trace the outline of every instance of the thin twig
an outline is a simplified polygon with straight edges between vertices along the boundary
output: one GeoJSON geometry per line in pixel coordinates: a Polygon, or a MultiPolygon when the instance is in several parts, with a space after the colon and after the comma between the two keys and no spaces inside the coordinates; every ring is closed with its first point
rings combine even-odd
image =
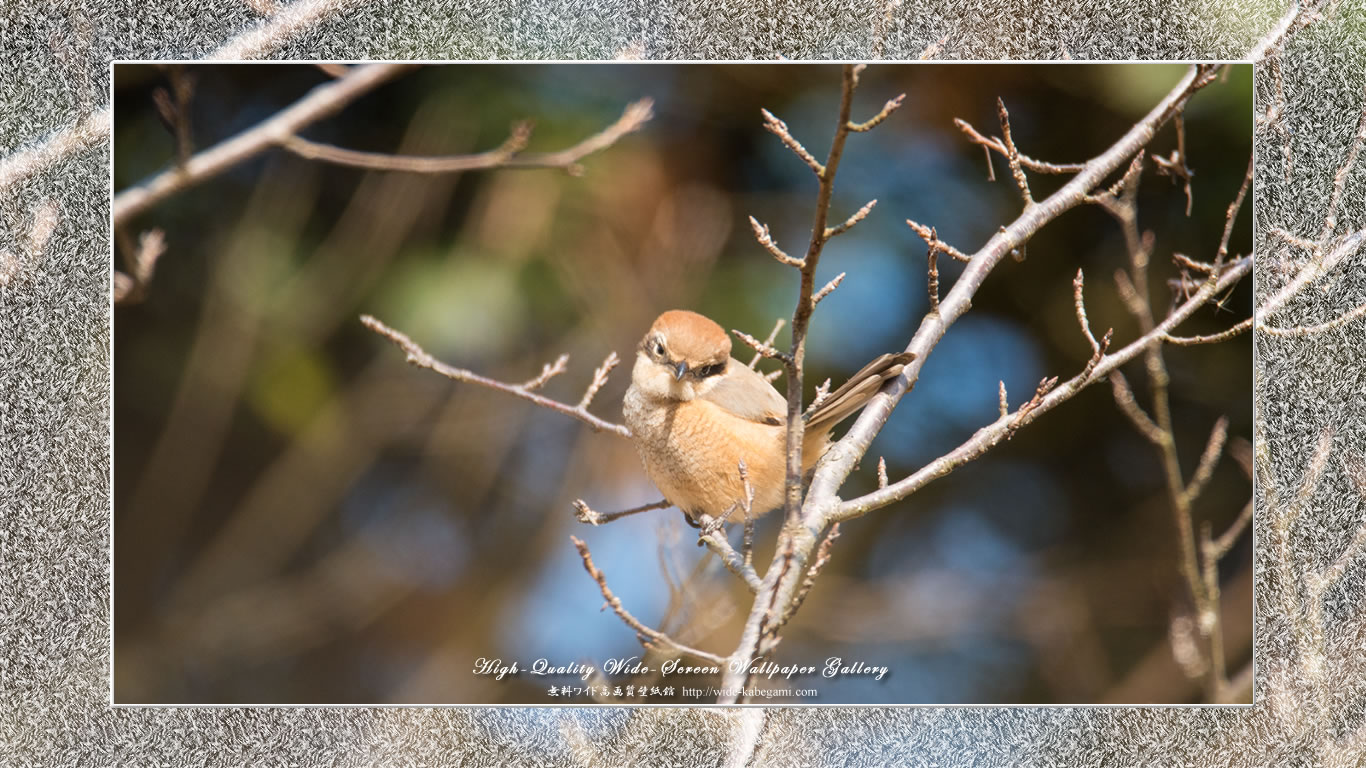
{"type": "Polygon", "coordinates": [[[1011,134],[1008,112],[1002,99],[998,98],[998,113],[1003,135],[1003,141],[1013,176],[1024,200],[1026,208],[1031,207],[1034,203],[1025,174],[1021,166],[1021,159],[1011,134]]]}
{"type": "MultiPolygon", "coordinates": [[[[785,318],[778,318],[772,330],[763,343],[767,347],[772,347],[779,332],[786,322],[785,318]]],[[[748,366],[751,370],[756,369],[758,362],[765,357],[761,352],[756,351],[748,366]]]]}
{"type": "Polygon", "coordinates": [[[1253,325],[1255,317],[1250,317],[1223,331],[1214,334],[1183,337],[1167,335],[1163,338],[1166,343],[1181,346],[1188,346],[1221,342],[1237,336],[1250,329],[1253,325]]]}
{"type": "Polygon", "coordinates": [[[751,215],[749,219],[757,241],[763,247],[782,264],[798,268],[802,268],[802,260],[790,256],[779,247],[773,239],[767,225],[762,224],[751,215]]]}
{"type": "MultiPolygon", "coordinates": [[[[714,530],[699,536],[699,542],[705,544],[714,552],[729,571],[741,579],[751,593],[757,593],[762,581],[753,568],[748,549],[744,555],[736,552],[727,539],[724,531],[714,530]]],[[[753,525],[753,516],[745,518],[745,525],[749,538],[749,547],[752,548],[753,525]]]]}
{"type": "MultiPolygon", "coordinates": [[[[789,518],[732,658],[755,659],[771,617],[782,615],[793,598],[828,524],[864,514],[868,509],[895,501],[893,490],[909,492],[907,485],[924,484],[929,475],[940,476],[971,456],[963,456],[981,445],[977,442],[903,481],[858,499],[840,502],[839,491],[906,392],[916,383],[924,361],[952,325],[970,307],[971,299],[997,264],[1037,231],[1068,209],[1082,204],[1100,182],[1150,142],[1156,132],[1194,93],[1211,82],[1209,69],[1193,65],[1156,106],[1052,195],[1029,208],[977,251],[941,303],[939,313],[926,316],[906,349],[918,355],[861,412],[844,437],[830,447],[812,475],[802,507],[786,502],[789,518]]],[[[1226,289],[1250,271],[1250,259],[1239,259],[1228,265],[1216,286],[1202,285],[1187,303],[1180,304],[1160,326],[1164,333],[1189,316],[1219,288],[1226,289]]],[[[1091,381],[1142,352],[1145,346],[1159,341],[1149,337],[1107,356],[1086,381],[1091,381]]],[[[1075,394],[1075,388],[1065,387],[1044,397],[1037,412],[1042,413],[1075,394]]],[[[736,691],[745,682],[746,670],[724,675],[721,687],[736,691]]],[[[1002,435],[990,434],[981,440],[1000,440],[1010,418],[998,420],[1002,435]]],[[[722,696],[718,703],[732,703],[736,696],[722,696]]],[[[804,329],[794,328],[794,336],[800,339],[804,329]]],[[[824,232],[822,226],[812,228],[813,234],[824,232]]]]}
{"type": "Polygon", "coordinates": [[[610,432],[627,438],[631,436],[629,429],[624,425],[604,420],[592,414],[584,407],[574,406],[539,395],[527,389],[525,385],[510,384],[485,377],[468,370],[454,367],[438,361],[407,336],[369,315],[363,315],[360,320],[367,328],[387,338],[404,351],[410,364],[432,370],[452,380],[477,384],[527,400],[539,406],[553,410],[583,421],[596,431],[610,432]]]}
{"type": "Polygon", "coordinates": [[[827,378],[822,384],[818,386],[811,403],[804,412],[804,416],[808,418],[828,399],[830,393],[831,383],[831,379],[827,378]]]}
{"type": "Polygon", "coordinates": [[[661,632],[645,625],[626,610],[621,601],[608,586],[603,572],[595,566],[587,545],[576,537],[570,536],[582,559],[585,569],[598,585],[608,606],[629,626],[636,631],[647,648],[657,647],[661,650],[690,656],[707,661],[716,666],[724,665],[725,659],[721,656],[684,645],[661,632]]]}
{"type": "Polygon", "coordinates": [[[1163,334],[1186,319],[1218,292],[1232,286],[1251,270],[1251,258],[1244,258],[1229,264],[1215,285],[1206,284],[1188,301],[1178,307],[1154,330],[1120,349],[1105,356],[1088,378],[1079,374],[1062,386],[1049,386],[1050,380],[1045,380],[1038,388],[1043,392],[1015,411],[978,430],[970,439],[953,450],[929,463],[913,474],[883,489],[840,503],[832,518],[839,521],[852,519],[905,498],[933,480],[942,477],[978,457],[1013,434],[1016,430],[1069,399],[1091,382],[1114,371],[1122,364],[1137,357],[1153,345],[1161,343],[1163,334]]]}
{"type": "Polygon", "coordinates": [[[1251,521],[1254,507],[1253,502],[1249,501],[1229,528],[1212,542],[1212,547],[1210,552],[1216,560],[1220,559],[1228,553],[1251,521]]]}
{"type": "Polygon", "coordinates": [[[808,569],[805,577],[795,596],[782,616],[775,624],[770,627],[770,631],[773,635],[794,615],[804,602],[813,587],[820,573],[830,560],[834,540],[840,536],[840,523],[836,522],[832,524],[817,550],[816,557],[808,569]]]}
{"type": "Polygon", "coordinates": [[[212,147],[195,154],[182,167],[168,170],[141,184],[124,190],[115,195],[112,206],[113,226],[117,228],[125,225],[133,218],[170,196],[210,179],[272,147],[312,123],[336,113],[358,98],[411,69],[412,65],[382,63],[354,67],[344,78],[319,85],[297,102],[266,120],[212,147]]]}
{"type": "Polygon", "coordinates": [[[517,123],[502,146],[487,152],[467,155],[431,156],[408,156],[350,150],[307,140],[293,134],[281,140],[281,147],[303,158],[363,169],[428,174],[446,174],[495,169],[562,169],[575,176],[582,173],[581,159],[614,145],[624,136],[640,129],[653,115],[652,100],[647,98],[629,104],[620,117],[608,127],[568,148],[554,152],[526,153],[522,151],[530,138],[530,123],[517,123]]]}
{"type": "Polygon", "coordinates": [[[1156,445],[1160,445],[1164,438],[1162,432],[1137,402],[1126,379],[1117,368],[1108,375],[1112,384],[1114,398],[1121,410],[1131,421],[1140,433],[1156,445]]]}
{"type": "Polygon", "coordinates": [[[598,392],[605,384],[612,370],[619,364],[620,360],[616,352],[612,351],[594,372],[593,378],[580,401],[577,407],[581,409],[587,409],[598,392]]]}
{"type": "Polygon", "coordinates": [[[1073,281],[1075,310],[1079,324],[1091,348],[1093,356],[1100,354],[1101,346],[1094,336],[1090,328],[1085,308],[1083,292],[1084,288],[1083,270],[1079,269],[1073,281]]]}
{"type": "Polygon", "coordinates": [[[825,229],[825,237],[827,240],[844,233],[865,218],[877,204],[877,199],[872,199],[842,223],[832,228],[825,229]]]}
{"type": "MultiPolygon", "coordinates": [[[[927,290],[930,313],[935,314],[939,312],[940,293],[939,288],[939,272],[937,264],[938,251],[932,242],[927,245],[927,290]]],[[[937,235],[931,228],[932,238],[937,240],[937,235]]]]}
{"type": "Polygon", "coordinates": [[[1185,498],[1191,502],[1198,498],[1212,476],[1215,467],[1222,453],[1227,436],[1228,418],[1222,415],[1216,422],[1210,433],[1205,450],[1202,454],[1196,469],[1184,492],[1185,498]]]}
{"type": "Polygon", "coordinates": [[[1227,209],[1225,226],[1214,263],[1222,264],[1228,253],[1228,246],[1234,223],[1250,188],[1254,170],[1254,158],[1250,156],[1248,167],[1244,179],[1234,200],[1227,209]]]}
{"type": "Polygon", "coordinates": [[[157,263],[165,251],[165,233],[159,229],[151,229],[141,234],[137,248],[130,253],[128,272],[116,271],[114,277],[114,300],[116,305],[137,303],[145,299],[150,282],[153,277],[157,263]]]}
{"type": "Polygon", "coordinates": [[[753,349],[763,358],[775,359],[790,365],[791,360],[791,356],[768,343],[760,341],[752,336],[739,330],[733,329],[732,333],[736,335],[740,340],[753,349]]]}
{"type": "Polygon", "coordinates": [[[575,510],[575,519],[582,523],[595,526],[605,524],[624,517],[655,510],[671,508],[673,504],[667,500],[663,500],[612,513],[600,513],[594,510],[580,499],[576,499],[572,504],[575,510]]]}
{"type": "Polygon", "coordinates": [[[1177,135],[1178,147],[1166,158],[1153,154],[1152,159],[1160,174],[1171,176],[1174,181],[1179,178],[1184,182],[1184,191],[1186,199],[1186,217],[1191,215],[1193,200],[1191,180],[1194,174],[1188,166],[1185,145],[1184,112],[1177,112],[1174,118],[1174,122],[1177,135]]]}
{"type": "Polygon", "coordinates": [[[909,219],[905,222],[925,241],[930,248],[938,252],[946,254],[958,261],[966,263],[970,261],[971,257],[948,244],[938,238],[936,228],[928,227],[909,219]]]}
{"type": "Polygon", "coordinates": [[[860,123],[849,123],[848,130],[852,132],[865,132],[871,130],[879,125],[901,106],[906,96],[904,93],[887,101],[879,112],[868,120],[860,123]]]}
{"type": "MultiPolygon", "coordinates": [[[[988,153],[988,166],[990,170],[990,152],[995,151],[1008,158],[1010,153],[1000,139],[995,137],[987,137],[978,132],[970,123],[955,117],[954,123],[972,142],[981,145],[988,153]]],[[[1052,174],[1077,173],[1085,168],[1085,164],[1056,164],[1035,159],[1017,151],[1016,155],[1020,163],[1025,167],[1038,172],[1052,174]]],[[[993,172],[991,180],[995,181],[993,172]]]]}
{"type": "Polygon", "coordinates": [[[842,282],[845,278],[847,273],[841,272],[812,296],[812,303],[817,304],[836,289],[842,282]]]}
{"type": "Polygon", "coordinates": [[[761,109],[766,129],[778,136],[781,141],[795,154],[807,164],[818,177],[824,177],[825,168],[791,133],[785,122],[775,116],[766,109],[761,109]]]}
{"type": "Polygon", "coordinates": [[[561,354],[553,363],[544,365],[542,371],[536,377],[521,384],[520,388],[527,391],[533,391],[542,387],[551,379],[567,370],[567,364],[570,357],[566,354],[561,354]]]}

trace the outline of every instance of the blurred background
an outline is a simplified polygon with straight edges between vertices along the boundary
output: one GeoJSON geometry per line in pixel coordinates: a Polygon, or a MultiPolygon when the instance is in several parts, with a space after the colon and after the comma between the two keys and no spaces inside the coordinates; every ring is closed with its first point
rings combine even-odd
{"type": "MultiPolygon", "coordinates": [[[[612,123],[631,100],[653,97],[655,119],[585,163],[583,176],[535,169],[437,176],[357,171],[269,151],[146,212],[130,231],[162,227],[168,243],[145,302],[115,311],[115,699],[117,703],[553,703],[546,678],[474,676],[477,658],[593,664],[642,653],[633,632],[608,610],[568,537],[579,535],[630,612],[686,642],[725,655],[734,648],[750,599],[671,508],[591,528],[575,522],[569,501],[579,496],[604,513],[659,499],[628,442],[509,396],[421,371],[357,320],[365,312],[406,333],[440,360],[507,381],[526,381],[562,352],[571,363],[543,392],[576,403],[600,361],[614,349],[624,360],[592,407],[617,422],[636,342],[660,310],[686,306],[762,338],[793,306],[797,279],[755,244],[745,217],[755,215],[790,253],[804,251],[817,186],[810,171],[761,126],[760,107],[774,111],[822,159],[839,107],[837,65],[509,65],[431,66],[398,78],[303,135],[352,149],[411,154],[471,153],[500,145],[514,120],[535,119],[531,151],[564,148],[612,123]]],[[[903,502],[844,525],[829,564],[777,650],[778,663],[821,664],[830,655],[891,668],[885,679],[797,679],[820,694],[801,703],[1185,703],[1201,695],[1173,658],[1173,620],[1188,611],[1159,455],[1119,412],[1105,384],[1092,387],[991,452],[903,502]]],[[[1003,159],[989,182],[983,150],[962,138],[953,117],[997,135],[996,97],[1004,98],[1021,152],[1053,162],[1082,162],[1108,147],[1182,76],[1182,65],[874,65],[864,72],[853,115],[862,120],[902,91],[907,104],[877,130],[849,138],[830,217],[838,222],[873,197],[880,203],[867,220],[826,247],[818,281],[848,271],[846,282],[819,306],[808,344],[808,396],[827,375],[837,384],[876,354],[904,348],[926,310],[925,247],[904,219],[935,226],[943,240],[972,253],[1022,208],[1003,159]]],[[[1090,354],[1074,318],[1071,277],[1083,267],[1092,328],[1114,327],[1116,347],[1138,335],[1111,278],[1128,260],[1119,226],[1097,206],[1069,211],[1030,241],[1024,262],[1003,261],[934,353],[842,495],[873,489],[878,455],[896,479],[944,453],[996,418],[998,379],[1016,408],[1045,376],[1072,377],[1090,354]]],[[[1181,187],[1144,166],[1138,223],[1156,234],[1151,297],[1159,316],[1171,305],[1172,251],[1212,259],[1251,150],[1251,66],[1236,65],[1188,106],[1186,147],[1195,176],[1191,216],[1181,187]]],[[[1244,335],[1224,344],[1167,349],[1178,448],[1189,477],[1217,417],[1227,415],[1232,438],[1251,439],[1251,346],[1244,335]]],[[[257,124],[331,78],[309,65],[193,65],[192,134],[200,150],[257,124]]],[[[169,167],[177,151],[152,98],[168,74],[154,65],[115,66],[115,192],[169,167]]],[[[1247,534],[1221,566],[1229,670],[1251,657],[1251,547],[1247,534]]],[[[1221,532],[1249,500],[1250,483],[1230,458],[1222,459],[1195,515],[1221,532]]],[[[1250,314],[1249,280],[1213,309],[1203,310],[1181,331],[1210,334],[1250,314]]],[[[769,562],[777,521],[760,525],[756,563],[769,562]]],[[[1252,228],[1246,211],[1235,228],[1230,251],[1248,253],[1252,228]]],[[[1148,396],[1141,364],[1125,367],[1142,403],[1148,396]]],[[[1149,148],[1166,155],[1177,143],[1169,125],[1149,148]]],[[[1036,199],[1064,180],[1033,175],[1036,199]]],[[[944,293],[962,266],[941,258],[944,293]]]]}

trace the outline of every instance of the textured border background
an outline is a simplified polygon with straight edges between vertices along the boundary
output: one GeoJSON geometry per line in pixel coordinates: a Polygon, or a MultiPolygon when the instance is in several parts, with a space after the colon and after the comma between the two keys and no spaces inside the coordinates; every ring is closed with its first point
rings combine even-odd
{"type": "MultiPolygon", "coordinates": [[[[928,50],[938,58],[1240,58],[1279,25],[1285,4],[1239,0],[1041,0],[1037,2],[834,0],[496,0],[294,0],[214,0],[187,4],[165,0],[6,2],[0,13],[0,246],[20,257],[0,296],[0,765],[718,765],[756,749],[761,765],[1319,765],[1330,758],[1318,745],[1334,739],[1346,766],[1366,761],[1366,694],[1339,695],[1328,722],[1309,722],[1294,698],[1275,702],[1296,667],[1279,603],[1269,598],[1266,575],[1273,559],[1263,492],[1258,497],[1258,705],[1250,709],[844,709],[748,710],[504,709],[113,709],[109,708],[109,307],[107,63],[113,58],[208,57],[748,58],[917,57],[928,50]],[[56,228],[42,249],[27,250],[38,202],[56,201],[56,228]]],[[[1287,181],[1280,152],[1259,135],[1255,212],[1259,250],[1273,225],[1310,238],[1318,234],[1332,180],[1356,129],[1366,91],[1366,0],[1321,1],[1326,17],[1289,37],[1283,59],[1285,119],[1297,158],[1287,181]]],[[[1361,457],[1366,446],[1366,337],[1359,321],[1333,334],[1258,344],[1258,405],[1278,487],[1295,489],[1324,427],[1335,425],[1334,455],[1361,457]]],[[[1334,463],[1304,512],[1291,554],[1301,573],[1314,573],[1338,557],[1360,525],[1365,504],[1334,463]]],[[[1357,562],[1329,602],[1331,640],[1345,655],[1324,660],[1337,691],[1363,690],[1366,566],[1357,562]]],[[[1339,266],[1330,291],[1290,303],[1281,324],[1315,323],[1366,300],[1365,249],[1339,266]]],[[[1360,164],[1348,181],[1338,220],[1343,232],[1366,227],[1366,171],[1360,164]]],[[[1258,67],[1257,110],[1262,115],[1274,94],[1266,67],[1258,67]]]]}

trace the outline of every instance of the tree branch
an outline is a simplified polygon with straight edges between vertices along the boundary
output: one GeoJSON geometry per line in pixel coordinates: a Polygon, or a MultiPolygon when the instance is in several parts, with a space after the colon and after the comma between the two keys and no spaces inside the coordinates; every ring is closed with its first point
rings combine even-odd
{"type": "MultiPolygon", "coordinates": [[[[595,431],[612,433],[629,438],[631,433],[626,426],[602,419],[590,413],[583,404],[574,406],[533,393],[528,386],[536,383],[541,377],[520,385],[501,382],[463,369],[450,366],[435,359],[407,336],[369,315],[363,315],[360,320],[366,327],[378,334],[387,338],[406,353],[408,362],[413,365],[432,370],[452,380],[477,384],[527,400],[539,406],[565,414],[586,423],[595,431]]],[[[594,383],[589,386],[590,393],[600,387],[599,376],[605,377],[606,373],[595,373],[594,383]]],[[[591,401],[591,397],[586,392],[584,400],[591,401]]]]}
{"type": "Polygon", "coordinates": [[[344,77],[317,86],[299,101],[268,119],[210,148],[197,153],[180,167],[170,169],[141,184],[126,189],[115,195],[112,206],[114,228],[125,226],[135,217],[168,197],[212,178],[285,140],[309,124],[333,115],[358,98],[411,69],[413,65],[384,63],[359,66],[352,69],[344,77]]]}
{"type": "Polygon", "coordinates": [[[555,152],[533,153],[522,152],[530,138],[531,128],[529,123],[521,122],[515,125],[508,138],[500,147],[486,152],[466,155],[432,156],[409,156],[351,150],[312,141],[293,135],[282,138],[280,147],[306,159],[371,170],[406,172],[424,174],[446,174],[495,169],[562,169],[573,175],[580,175],[583,169],[578,161],[611,146],[624,136],[640,129],[653,115],[653,101],[647,98],[629,104],[619,118],[605,129],[570,147],[555,152]]]}
{"type": "Polygon", "coordinates": [[[1124,363],[1135,358],[1163,340],[1165,333],[1181,323],[1219,292],[1235,284],[1251,270],[1251,258],[1245,258],[1231,264],[1217,282],[1204,284],[1196,295],[1179,307],[1151,332],[1142,336],[1120,350],[1104,356],[1088,375],[1084,371],[1042,397],[1034,407],[1023,406],[1014,413],[999,417],[995,422],[980,429],[966,442],[907,477],[880,490],[841,503],[833,515],[832,520],[843,521],[857,517],[905,498],[934,480],[979,457],[1004,440],[1014,431],[1074,396],[1081,389],[1111,373],[1124,363]]]}
{"type": "MultiPolygon", "coordinates": [[[[940,312],[927,315],[906,349],[916,355],[897,378],[865,406],[846,436],[829,448],[815,470],[799,517],[793,514],[801,497],[789,467],[788,525],[783,529],[772,566],[768,569],[732,659],[752,659],[759,649],[764,627],[772,616],[781,616],[799,588],[806,566],[829,523],[862,513],[838,501],[838,490],[861,458],[901,397],[915,382],[926,358],[947,330],[968,308],[972,298],[994,266],[1045,224],[1085,200],[1107,175],[1134,156],[1193,93],[1211,82],[1210,68],[1195,64],[1163,99],[1105,152],[1092,160],[1058,191],[1026,209],[1009,227],[1004,227],[974,256],[940,305],[940,312]]],[[[1104,359],[1082,382],[1109,371],[1112,362],[1136,355],[1143,347],[1138,342],[1104,359]]],[[[801,332],[809,315],[810,284],[805,279],[798,300],[799,313],[804,310],[801,332]]],[[[1224,272],[1229,285],[1250,269],[1250,260],[1240,260],[1224,272]]],[[[721,687],[735,691],[744,683],[745,672],[726,671],[721,687]]],[[[1168,319],[1172,327],[1196,307],[1187,303],[1168,319]]],[[[824,230],[824,205],[818,205],[819,226],[813,228],[813,245],[824,230]]],[[[1197,292],[1204,300],[1216,286],[1208,282],[1197,292]]],[[[789,381],[789,420],[793,418],[793,381],[789,381]]],[[[794,318],[794,352],[800,354],[798,327],[794,318]]],[[[1043,398],[1044,403],[1057,404],[1055,398],[1068,387],[1043,398]]],[[[852,85],[857,73],[847,68],[846,83],[852,85]]],[[[794,431],[789,427],[789,463],[795,452],[791,450],[794,431]]],[[[722,704],[736,700],[728,695],[720,698],[722,704]]],[[[847,116],[842,116],[840,126],[847,125],[847,116]]],[[[870,495],[886,493],[892,486],[870,495]]],[[[1154,337],[1145,343],[1160,343],[1154,337]]],[[[828,200],[828,193],[817,200],[828,200]]]]}
{"type": "Polygon", "coordinates": [[[644,646],[648,649],[658,648],[663,651],[692,656],[718,666],[724,664],[726,660],[720,656],[681,644],[664,633],[649,627],[642,623],[626,610],[621,601],[608,587],[604,574],[594,564],[587,545],[576,537],[570,536],[582,559],[585,569],[598,585],[607,604],[625,623],[637,632],[644,646]]]}

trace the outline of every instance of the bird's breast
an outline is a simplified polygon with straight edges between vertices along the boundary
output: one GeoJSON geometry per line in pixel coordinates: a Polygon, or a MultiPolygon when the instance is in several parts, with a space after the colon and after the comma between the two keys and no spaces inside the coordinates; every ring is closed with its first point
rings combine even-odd
{"type": "MultiPolygon", "coordinates": [[[[723,514],[745,496],[738,465],[743,459],[755,498],[752,513],[757,515],[781,505],[785,463],[782,448],[783,428],[742,419],[705,400],[677,401],[652,400],[633,387],[625,398],[624,415],[647,473],[671,503],[692,514],[703,513],[715,516],[723,514]]],[[[731,519],[740,520],[743,514],[733,513],[731,519]]]]}

